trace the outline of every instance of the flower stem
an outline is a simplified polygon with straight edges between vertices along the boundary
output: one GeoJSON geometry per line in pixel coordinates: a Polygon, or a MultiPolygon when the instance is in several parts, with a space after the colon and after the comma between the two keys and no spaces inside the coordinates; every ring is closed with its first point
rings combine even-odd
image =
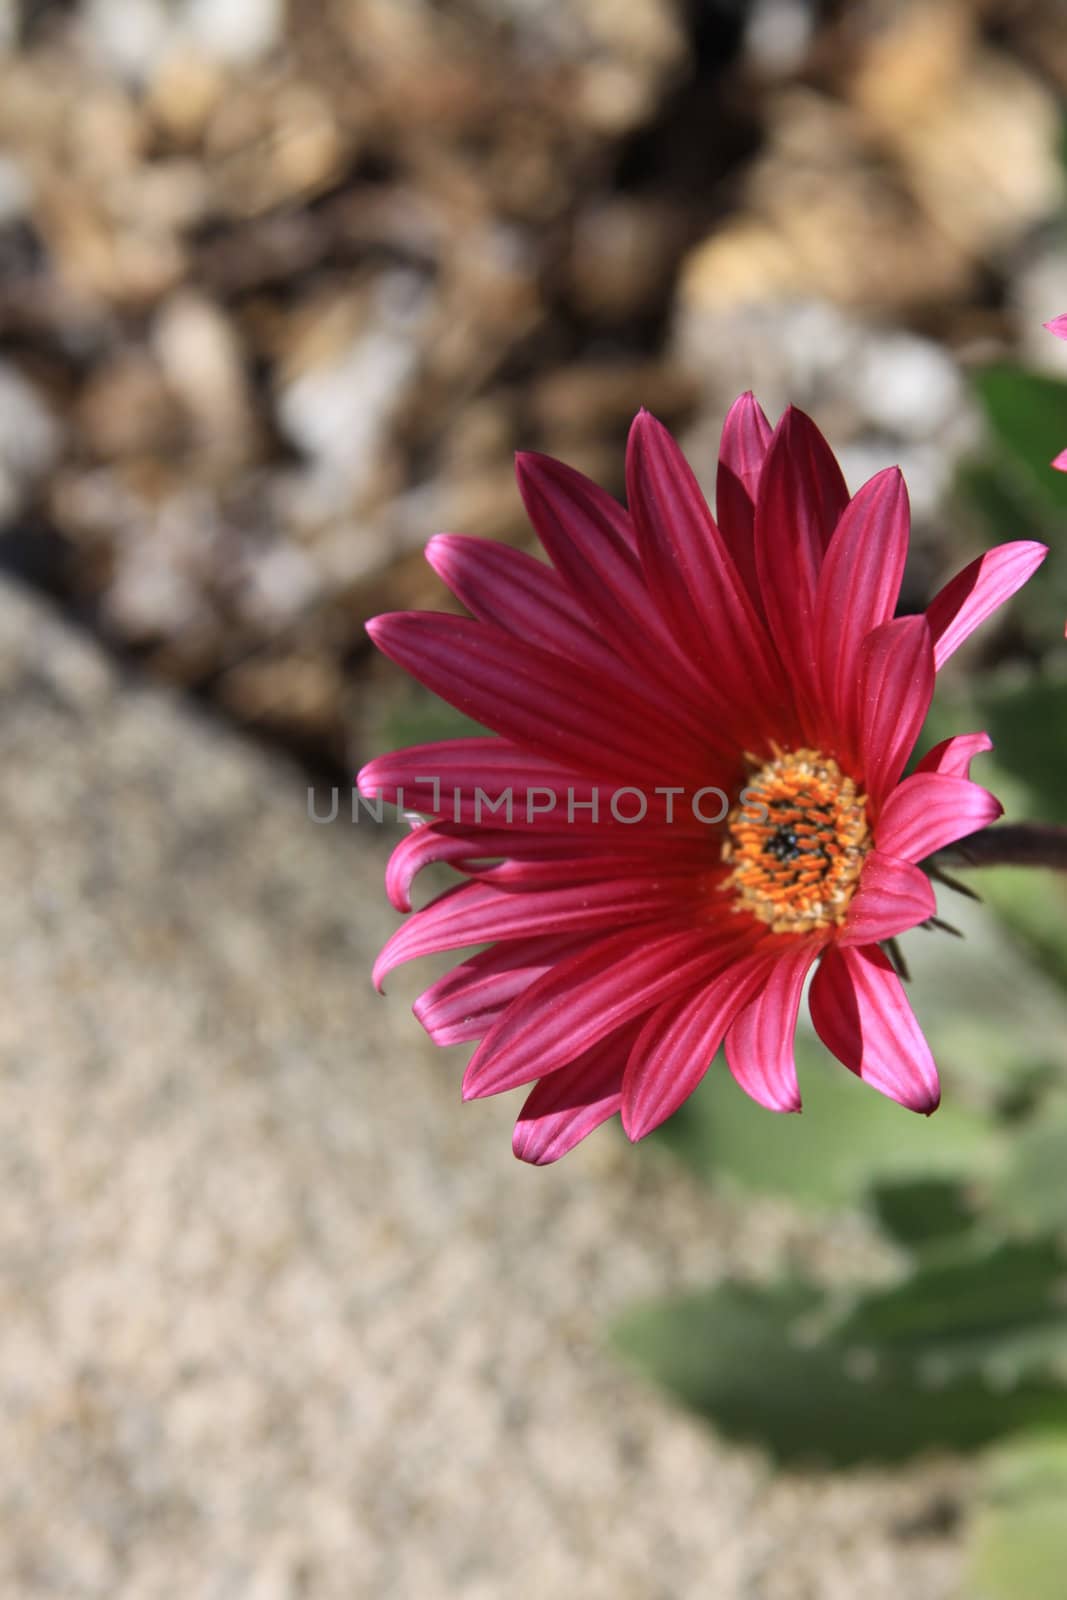
{"type": "Polygon", "coordinates": [[[1048,823],[1024,822],[1001,824],[980,830],[958,841],[942,854],[964,866],[1016,865],[1049,868],[1067,871],[1067,826],[1048,823]]]}

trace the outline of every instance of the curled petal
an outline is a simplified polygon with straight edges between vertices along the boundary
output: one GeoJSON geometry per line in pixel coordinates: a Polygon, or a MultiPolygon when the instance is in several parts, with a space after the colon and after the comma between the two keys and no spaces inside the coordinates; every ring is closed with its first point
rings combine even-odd
{"type": "Polygon", "coordinates": [[[926,610],[934,643],[935,666],[938,670],[971,633],[1022,586],[1047,556],[1047,546],[1031,541],[1016,541],[999,546],[981,555],[941,589],[926,610]]]}
{"type": "Polygon", "coordinates": [[[966,779],[927,772],[917,772],[897,786],[886,801],[877,824],[876,837],[879,850],[887,855],[908,862],[917,862],[961,838],[989,824],[1002,814],[1003,807],[990,792],[966,779]]]}
{"type": "Polygon", "coordinates": [[[573,953],[574,941],[550,936],[542,938],[508,941],[477,953],[435,982],[414,1003],[413,1012],[435,1043],[444,1046],[480,1038],[514,999],[566,955],[573,953]]]}
{"type": "Polygon", "coordinates": [[[927,1114],[938,1108],[940,1092],[936,1065],[899,980],[885,954],[875,945],[864,947],[827,950],[812,983],[809,1002],[813,1024],[825,1044],[842,1063],[871,1086],[909,1109],[927,1114]]]}
{"type": "Polygon", "coordinates": [[[895,936],[927,920],[936,914],[936,898],[930,881],[917,865],[888,856],[876,848],[866,857],[858,888],[849,906],[837,941],[842,944],[860,944],[875,943],[895,936]]]}
{"type": "Polygon", "coordinates": [[[942,741],[925,754],[917,763],[916,771],[938,773],[948,777],[970,778],[970,762],[978,755],[990,751],[994,744],[986,732],[977,732],[972,734],[958,735],[942,741]]]}
{"type": "Polygon", "coordinates": [[[806,939],[784,949],[771,966],[767,981],[753,999],[748,1001],[725,1035],[726,1064],[740,1087],[757,1102],[774,1111],[800,1111],[801,1103],[794,1058],[793,1041],[804,981],[818,951],[818,943],[806,939]]]}
{"type": "Polygon", "coordinates": [[[513,1151],[519,1159],[542,1166],[558,1160],[619,1110],[623,1069],[636,1031],[632,1024],[613,1033],[566,1066],[540,1080],[525,1101],[513,1132],[513,1151]]]}

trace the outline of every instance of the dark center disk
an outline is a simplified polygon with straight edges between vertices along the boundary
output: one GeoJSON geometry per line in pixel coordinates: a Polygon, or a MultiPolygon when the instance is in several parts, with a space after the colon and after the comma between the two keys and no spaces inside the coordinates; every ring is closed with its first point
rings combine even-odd
{"type": "Polygon", "coordinates": [[[764,847],[765,853],[780,862],[788,862],[796,859],[801,854],[797,832],[792,827],[782,824],[777,828],[764,847]]]}

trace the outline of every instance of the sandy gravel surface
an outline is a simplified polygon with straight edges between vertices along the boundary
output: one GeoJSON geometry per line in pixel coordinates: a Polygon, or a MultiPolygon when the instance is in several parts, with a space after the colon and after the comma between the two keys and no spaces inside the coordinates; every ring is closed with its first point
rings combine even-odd
{"type": "Polygon", "coordinates": [[[732,1270],[767,1271],[783,1247],[840,1273],[869,1249],[857,1225],[816,1228],[769,1204],[747,1208],[694,1187],[673,1167],[605,1133],[559,1167],[538,1173],[513,1162],[507,1132],[514,1104],[459,1105],[459,1053],[433,1053],[406,1010],[414,979],[375,1001],[366,972],[390,919],[379,888],[386,841],[346,825],[312,826],[300,776],[165,698],[120,680],[96,653],[15,591],[0,594],[0,933],[6,979],[0,1029],[0,1594],[13,1600],[426,1600],[569,1595],[608,1600],[856,1600],[950,1600],[959,1571],[956,1544],[924,1519],[935,1495],[959,1491],[959,1471],[947,1464],[899,1474],[774,1478],[757,1452],[727,1447],[620,1367],[604,1344],[605,1319],[637,1297],[732,1270]]]}

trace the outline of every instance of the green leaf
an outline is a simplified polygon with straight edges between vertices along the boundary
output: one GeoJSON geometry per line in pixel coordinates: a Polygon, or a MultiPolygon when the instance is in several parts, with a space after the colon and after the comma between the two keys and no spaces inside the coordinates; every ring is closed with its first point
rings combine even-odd
{"type": "Polygon", "coordinates": [[[975,1210],[963,1185],[950,1179],[921,1176],[911,1180],[889,1180],[874,1184],[870,1198],[875,1217],[882,1227],[896,1242],[914,1250],[955,1239],[972,1229],[976,1222],[975,1210]]]}
{"type": "Polygon", "coordinates": [[[847,1344],[859,1344],[905,1360],[936,1381],[978,1374],[995,1386],[1014,1385],[1031,1372],[1059,1372],[1067,1359],[1067,1321],[1064,1317],[1064,1291],[1067,1286],[1067,1264],[1056,1240],[1042,1238],[1020,1242],[967,1242],[953,1255],[922,1263],[902,1282],[864,1296],[838,1326],[835,1337],[847,1344]]]}
{"type": "Polygon", "coordinates": [[[730,1281],[709,1292],[631,1312],[614,1330],[615,1342],[627,1357],[727,1435],[762,1444],[778,1460],[847,1466],[865,1460],[902,1460],[928,1447],[973,1449],[1009,1431],[1049,1422],[1067,1425],[1067,1394],[1052,1380],[1032,1374],[1005,1388],[969,1363],[957,1371],[924,1359],[925,1346],[913,1350],[896,1339],[858,1341],[834,1315],[833,1302],[810,1283],[788,1281],[765,1288],[730,1281]]]}
{"type": "Polygon", "coordinates": [[[1067,760],[1067,680],[1035,678],[1022,684],[1000,681],[979,683],[975,695],[977,726],[986,728],[994,742],[994,764],[1024,785],[1034,804],[1029,819],[1067,822],[1067,784],[1064,777],[1067,760]]]}
{"type": "Polygon", "coordinates": [[[997,1157],[995,1133],[986,1116],[947,1096],[936,1115],[923,1119],[870,1089],[830,1057],[817,1042],[801,1033],[795,1045],[804,1107],[801,1116],[778,1116],[755,1104],[737,1087],[720,1055],[698,1091],[654,1137],[652,1143],[671,1152],[707,1181],[726,1177],[748,1188],[787,1195],[804,1205],[831,1206],[861,1202],[872,1183],[890,1178],[969,1175],[992,1167],[997,1157]]]}
{"type": "Polygon", "coordinates": [[[1067,512],[1067,475],[1049,470],[1050,461],[1067,443],[1067,384],[1054,378],[1033,373],[1008,362],[981,369],[974,374],[974,388],[997,443],[1048,507],[1067,512]]]}
{"type": "Polygon", "coordinates": [[[1027,946],[1043,969],[1063,986],[1067,986],[1067,880],[1057,873],[1017,867],[1000,867],[972,875],[971,882],[981,889],[984,899],[1004,925],[1027,946]]]}

